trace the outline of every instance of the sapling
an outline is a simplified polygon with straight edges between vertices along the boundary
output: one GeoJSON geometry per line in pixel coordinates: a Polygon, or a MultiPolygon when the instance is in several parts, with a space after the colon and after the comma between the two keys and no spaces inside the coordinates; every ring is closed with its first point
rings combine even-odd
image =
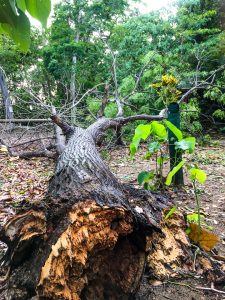
{"type": "Polygon", "coordinates": [[[190,173],[189,177],[192,182],[195,198],[197,208],[198,220],[198,243],[200,240],[201,226],[201,222],[200,205],[200,201],[198,195],[197,189],[196,187],[196,183],[197,179],[202,185],[204,183],[207,177],[205,173],[205,172],[200,169],[196,167],[194,168],[190,168],[188,167],[190,173]]]}

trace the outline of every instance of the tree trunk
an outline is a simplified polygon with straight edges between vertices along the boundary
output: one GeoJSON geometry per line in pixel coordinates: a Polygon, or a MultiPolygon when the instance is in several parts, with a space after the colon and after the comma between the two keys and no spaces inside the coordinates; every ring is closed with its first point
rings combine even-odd
{"type": "Polygon", "coordinates": [[[2,94],[3,104],[5,111],[5,119],[9,121],[8,126],[7,124],[8,129],[12,129],[13,127],[12,119],[14,118],[13,111],[12,103],[10,97],[6,82],[5,77],[5,75],[3,70],[0,66],[0,87],[2,94]]]}
{"type": "MultiPolygon", "coordinates": [[[[121,185],[102,160],[95,146],[105,129],[118,125],[118,121],[102,118],[85,130],[80,128],[72,128],[54,116],[53,121],[58,124],[70,139],[59,159],[53,176],[49,184],[49,189],[45,199],[37,203],[30,203],[8,221],[0,233],[1,240],[7,244],[8,248],[5,258],[5,264],[10,267],[7,282],[7,299],[28,299],[36,295],[42,299],[61,299],[65,300],[86,299],[131,299],[137,292],[145,266],[147,250],[151,249],[151,240],[155,240],[157,234],[161,234],[160,223],[162,210],[168,206],[163,197],[153,196],[150,192],[128,186],[121,185]]],[[[127,122],[122,117],[119,122],[127,122]]]]}

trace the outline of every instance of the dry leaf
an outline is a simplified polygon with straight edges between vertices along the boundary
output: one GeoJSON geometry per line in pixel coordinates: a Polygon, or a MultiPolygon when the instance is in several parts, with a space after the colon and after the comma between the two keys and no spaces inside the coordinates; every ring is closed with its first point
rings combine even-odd
{"type": "Polygon", "coordinates": [[[163,284],[163,282],[161,281],[155,280],[151,280],[150,282],[149,280],[149,284],[153,286],[159,286],[163,284]]]}
{"type": "Polygon", "coordinates": [[[198,260],[200,264],[204,271],[208,271],[213,269],[211,262],[206,258],[202,257],[199,257],[198,260]]]}
{"type": "Polygon", "coordinates": [[[4,145],[0,145],[0,152],[8,152],[7,147],[4,145]]]}
{"type": "Polygon", "coordinates": [[[189,235],[189,238],[193,241],[197,243],[199,243],[199,245],[203,250],[207,251],[211,251],[214,247],[220,240],[218,236],[207,230],[201,227],[200,234],[200,238],[198,241],[198,225],[194,223],[191,223],[190,226],[191,231],[189,235]]]}

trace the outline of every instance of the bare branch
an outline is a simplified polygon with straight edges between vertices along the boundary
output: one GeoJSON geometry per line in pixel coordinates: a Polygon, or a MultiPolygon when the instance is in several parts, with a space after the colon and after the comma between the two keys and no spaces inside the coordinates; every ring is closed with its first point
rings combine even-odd
{"type": "Polygon", "coordinates": [[[69,137],[73,134],[74,130],[74,128],[73,127],[69,125],[59,117],[56,115],[52,115],[54,116],[51,116],[52,121],[62,129],[63,134],[67,136],[68,137],[69,137]]]}

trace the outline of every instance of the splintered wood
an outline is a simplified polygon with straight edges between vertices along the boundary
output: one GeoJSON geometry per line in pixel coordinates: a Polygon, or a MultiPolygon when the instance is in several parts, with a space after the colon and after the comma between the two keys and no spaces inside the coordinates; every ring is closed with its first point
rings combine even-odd
{"type": "Polygon", "coordinates": [[[147,259],[147,264],[152,272],[151,277],[163,280],[163,279],[179,275],[179,270],[187,268],[192,265],[191,262],[190,244],[187,237],[185,233],[185,224],[183,216],[181,213],[175,212],[172,217],[168,219],[161,222],[161,226],[162,234],[154,232],[152,236],[147,237],[149,252],[147,259]]]}
{"type": "Polygon", "coordinates": [[[137,250],[128,237],[133,232],[133,219],[130,212],[122,208],[114,207],[99,207],[95,202],[87,201],[73,206],[69,214],[69,218],[70,224],[53,246],[49,255],[42,268],[37,290],[40,296],[53,299],[61,299],[76,300],[83,296],[88,299],[105,299],[109,297],[113,297],[113,290],[118,298],[118,292],[124,296],[131,291],[136,289],[144,268],[145,254],[137,250]]]}

